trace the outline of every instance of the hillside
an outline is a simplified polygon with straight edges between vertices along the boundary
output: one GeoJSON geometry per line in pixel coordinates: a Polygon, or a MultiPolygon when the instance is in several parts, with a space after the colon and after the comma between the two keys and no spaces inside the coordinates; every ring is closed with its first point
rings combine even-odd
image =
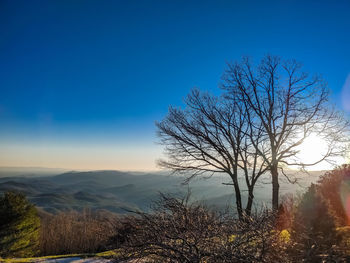
{"type": "MultiPolygon", "coordinates": [[[[55,212],[69,210],[81,210],[85,208],[96,209],[104,209],[118,213],[123,213],[140,210],[146,211],[150,209],[151,202],[158,198],[159,192],[168,193],[178,195],[183,195],[191,188],[191,196],[193,201],[203,202],[212,207],[223,208],[234,204],[233,189],[229,186],[221,184],[230,180],[225,175],[219,176],[215,176],[206,179],[202,177],[196,178],[187,185],[182,185],[184,177],[174,176],[167,175],[163,173],[138,173],[115,171],[106,171],[70,172],[62,173],[54,175],[44,175],[33,174],[30,176],[24,171],[21,172],[27,176],[16,176],[4,174],[0,179],[0,193],[10,190],[14,190],[22,192],[28,197],[30,201],[46,211],[51,212],[55,212]]],[[[298,191],[303,191],[303,187],[307,187],[312,181],[316,181],[320,172],[314,172],[309,176],[305,176],[299,181],[299,185],[291,185],[285,182],[281,183],[281,194],[298,191]]],[[[268,204],[270,199],[270,185],[262,183],[256,187],[255,198],[258,206],[264,203],[268,204]]],[[[269,179],[267,175],[264,181],[268,182],[269,179]]],[[[243,200],[247,199],[243,194],[243,200]]],[[[242,180],[242,188],[244,183],[242,180]]]]}

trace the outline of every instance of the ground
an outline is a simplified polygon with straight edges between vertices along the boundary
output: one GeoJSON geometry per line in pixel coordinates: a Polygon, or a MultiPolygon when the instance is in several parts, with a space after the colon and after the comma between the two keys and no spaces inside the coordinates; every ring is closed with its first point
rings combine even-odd
{"type": "Polygon", "coordinates": [[[27,263],[31,262],[52,263],[106,263],[113,262],[113,260],[109,258],[115,255],[116,252],[112,251],[108,251],[104,252],[95,254],[79,254],[69,255],[49,256],[45,257],[25,258],[21,258],[1,259],[0,257],[0,262],[9,263],[27,263]]]}
{"type": "Polygon", "coordinates": [[[50,259],[47,259],[42,261],[38,261],[36,262],[54,263],[92,263],[104,263],[113,262],[113,261],[109,259],[99,258],[85,258],[75,257],[71,257],[69,258],[50,259]]]}

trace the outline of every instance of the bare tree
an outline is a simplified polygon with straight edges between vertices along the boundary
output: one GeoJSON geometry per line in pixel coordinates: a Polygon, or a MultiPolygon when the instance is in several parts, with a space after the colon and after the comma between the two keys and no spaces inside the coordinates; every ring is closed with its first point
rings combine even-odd
{"type": "Polygon", "coordinates": [[[158,162],[161,167],[170,169],[174,172],[179,173],[190,174],[187,181],[200,174],[211,175],[218,173],[228,174],[232,181],[229,185],[233,185],[238,216],[241,219],[244,213],[250,215],[254,197],[253,191],[257,181],[261,175],[263,175],[267,168],[265,160],[260,157],[260,152],[256,152],[255,144],[259,144],[263,134],[262,132],[256,132],[252,133],[252,127],[250,126],[253,122],[248,120],[253,114],[249,109],[239,102],[223,96],[219,98],[205,93],[204,94],[195,89],[188,96],[185,102],[187,107],[183,109],[170,108],[168,114],[164,120],[157,124],[159,136],[162,144],[166,146],[165,150],[168,158],[169,159],[158,162]],[[241,187],[239,183],[239,174],[243,174],[248,191],[248,201],[244,210],[242,204],[241,187]]]}
{"type": "Polygon", "coordinates": [[[346,133],[349,126],[348,121],[344,119],[340,113],[330,106],[329,100],[329,91],[325,82],[318,76],[313,77],[302,71],[302,65],[294,61],[281,61],[278,57],[266,56],[256,68],[246,57],[241,63],[229,64],[224,76],[224,82],[222,86],[229,96],[238,100],[249,110],[248,114],[254,113],[246,119],[253,122],[251,126],[255,131],[263,133],[261,140],[263,143],[253,140],[251,142],[260,154],[271,173],[272,179],[272,203],[274,211],[278,209],[279,197],[279,172],[286,176],[289,181],[294,181],[283,171],[285,167],[297,166],[303,169],[308,166],[314,165],[322,161],[327,161],[331,162],[333,157],[344,154],[349,139],[346,133]],[[299,147],[307,137],[313,134],[322,137],[327,144],[327,149],[319,160],[312,163],[306,163],[298,157],[299,147]]]}

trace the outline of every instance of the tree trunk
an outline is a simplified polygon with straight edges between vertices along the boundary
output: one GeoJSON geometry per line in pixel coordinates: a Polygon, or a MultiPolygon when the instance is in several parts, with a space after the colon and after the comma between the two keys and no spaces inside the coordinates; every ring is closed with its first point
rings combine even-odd
{"type": "Polygon", "coordinates": [[[249,216],[251,215],[251,211],[253,203],[254,196],[253,194],[253,190],[254,186],[250,186],[252,187],[249,187],[248,192],[248,199],[245,211],[245,213],[248,217],[249,216]]]}
{"type": "Polygon", "coordinates": [[[278,168],[276,164],[273,164],[271,168],[272,184],[272,205],[273,211],[278,211],[279,203],[279,190],[278,173],[278,168]]]}
{"type": "Polygon", "coordinates": [[[236,206],[237,211],[239,219],[242,219],[243,217],[243,212],[242,205],[241,194],[237,178],[235,176],[231,176],[232,179],[235,192],[236,206]]]}

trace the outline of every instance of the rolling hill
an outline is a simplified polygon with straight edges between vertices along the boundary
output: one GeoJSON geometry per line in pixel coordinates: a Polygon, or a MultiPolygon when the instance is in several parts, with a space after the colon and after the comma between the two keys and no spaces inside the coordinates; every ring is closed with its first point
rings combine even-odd
{"type": "MultiPolygon", "coordinates": [[[[221,184],[230,180],[225,175],[213,176],[206,179],[202,177],[195,178],[187,185],[183,185],[184,177],[176,176],[172,176],[162,173],[157,172],[153,173],[138,173],[115,171],[96,171],[78,172],[72,171],[54,175],[40,174],[31,174],[30,176],[24,170],[22,173],[10,174],[0,173],[4,177],[0,177],[0,193],[11,190],[23,192],[34,204],[48,212],[56,212],[68,210],[81,210],[85,208],[96,209],[106,209],[118,213],[126,213],[129,211],[148,211],[152,202],[158,198],[160,192],[178,195],[185,195],[190,188],[192,200],[198,202],[203,202],[209,206],[220,208],[224,208],[234,204],[233,189],[229,186],[221,184]],[[25,174],[25,176],[18,176],[18,174],[25,174]]],[[[300,181],[300,185],[292,185],[281,182],[281,194],[289,192],[303,191],[303,187],[307,187],[311,182],[316,181],[320,172],[313,172],[312,176],[304,176],[300,181]]],[[[256,206],[270,203],[270,184],[261,184],[256,187],[255,198],[256,196],[256,206]]],[[[267,175],[264,181],[270,181],[267,175]]],[[[243,193],[243,200],[247,199],[243,193]]]]}

